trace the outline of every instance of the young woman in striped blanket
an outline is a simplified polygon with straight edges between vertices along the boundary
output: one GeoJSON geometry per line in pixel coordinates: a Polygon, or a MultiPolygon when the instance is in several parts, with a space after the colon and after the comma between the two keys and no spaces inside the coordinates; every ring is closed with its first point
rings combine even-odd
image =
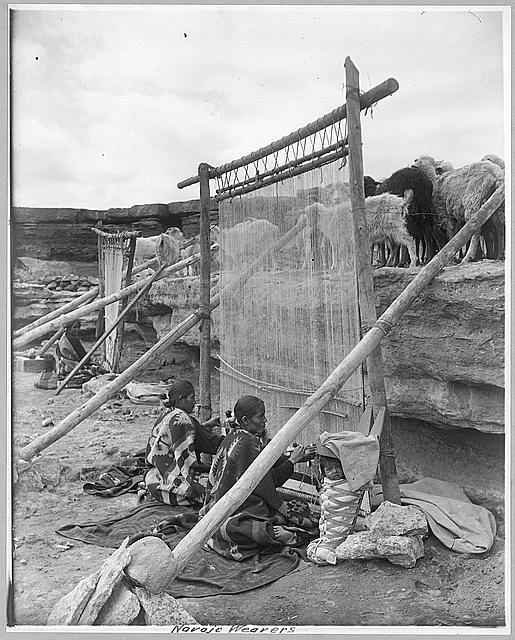
{"type": "MultiPolygon", "coordinates": [[[[317,519],[310,511],[308,504],[300,500],[283,500],[276,490],[293,474],[294,464],[312,459],[315,452],[302,446],[296,446],[289,457],[282,456],[245,501],[233,513],[207,543],[210,548],[225,557],[241,561],[262,551],[279,551],[286,546],[299,546],[318,535],[317,519]]],[[[200,512],[201,518],[233,486],[263,449],[266,423],[265,406],[262,400],[253,396],[242,396],[237,402],[233,411],[237,424],[224,439],[212,463],[206,496],[206,504],[200,512]]]]}
{"type": "Polygon", "coordinates": [[[200,453],[214,454],[222,440],[222,436],[214,434],[208,429],[220,421],[217,417],[201,425],[191,414],[195,405],[195,393],[193,385],[189,381],[181,380],[173,384],[168,392],[168,397],[170,410],[158,418],[152,430],[146,449],[146,461],[151,467],[145,477],[145,483],[148,493],[155,499],[171,505],[196,505],[200,507],[204,501],[208,470],[208,466],[200,461],[200,453]]]}

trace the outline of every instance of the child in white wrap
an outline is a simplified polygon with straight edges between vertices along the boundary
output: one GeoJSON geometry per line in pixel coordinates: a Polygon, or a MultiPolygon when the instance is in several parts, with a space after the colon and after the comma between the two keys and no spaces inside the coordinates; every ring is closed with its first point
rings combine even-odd
{"type": "Polygon", "coordinates": [[[334,434],[325,432],[320,435],[320,442],[317,448],[321,473],[324,477],[320,493],[321,516],[319,520],[320,538],[310,542],[307,548],[307,558],[318,565],[336,564],[337,560],[335,550],[338,545],[344,541],[353,528],[365,490],[369,488],[376,472],[379,454],[379,444],[375,436],[367,436],[354,432],[343,432],[334,434]]]}

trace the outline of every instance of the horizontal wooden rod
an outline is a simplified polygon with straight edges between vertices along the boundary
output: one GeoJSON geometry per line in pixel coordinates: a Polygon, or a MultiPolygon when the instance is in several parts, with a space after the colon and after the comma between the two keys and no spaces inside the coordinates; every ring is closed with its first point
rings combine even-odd
{"type": "Polygon", "coordinates": [[[303,156],[268,171],[229,186],[224,187],[216,190],[216,194],[221,194],[246,185],[258,182],[260,180],[277,174],[297,166],[314,159],[323,156],[344,146],[346,143],[342,140],[319,151],[303,156]]]}
{"type": "Polygon", "coordinates": [[[488,218],[497,210],[504,200],[504,190],[501,186],[491,197],[479,211],[417,275],[359,342],[313,394],[304,402],[302,406],[282,427],[234,485],[178,544],[173,550],[173,576],[177,577],[183,569],[222,524],[254,490],[265,475],[302,430],[308,425],[337,393],[352,374],[378,346],[382,339],[397,322],[425,288],[443,269],[456,253],[481,227],[488,218]]]}
{"type": "MultiPolygon", "coordinates": [[[[346,118],[346,105],[344,104],[305,126],[260,149],[238,159],[210,170],[210,177],[213,178],[253,162],[282,149],[346,118]]],[[[394,93],[399,87],[398,83],[394,78],[390,78],[360,96],[361,110],[367,109],[380,100],[394,93]]],[[[183,188],[199,182],[199,176],[197,175],[178,183],[177,188],[183,188]]]]}
{"type": "Polygon", "coordinates": [[[287,170],[279,175],[272,176],[272,177],[263,179],[259,178],[254,183],[244,187],[231,189],[230,192],[215,196],[216,201],[222,201],[226,199],[231,199],[238,196],[255,191],[298,175],[301,175],[313,169],[319,168],[346,156],[347,154],[347,149],[340,149],[340,150],[311,162],[287,170]]]}
{"type": "MultiPolygon", "coordinates": [[[[324,116],[294,132],[278,140],[257,151],[251,153],[239,159],[216,168],[212,168],[210,172],[210,177],[218,177],[222,174],[263,158],[319,131],[345,118],[346,116],[346,105],[342,105],[324,116]]],[[[399,85],[395,79],[391,78],[371,89],[360,97],[361,110],[367,109],[375,103],[397,91],[399,85]]],[[[193,176],[177,185],[180,189],[198,182],[198,176],[193,176]]]]}

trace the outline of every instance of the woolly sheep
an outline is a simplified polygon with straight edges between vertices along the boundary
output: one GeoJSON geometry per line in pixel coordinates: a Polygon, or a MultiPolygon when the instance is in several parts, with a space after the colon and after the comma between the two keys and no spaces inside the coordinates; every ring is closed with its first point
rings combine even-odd
{"type": "MultiPolygon", "coordinates": [[[[440,164],[429,156],[421,156],[414,161],[413,165],[423,171],[433,184],[433,210],[442,229],[450,240],[459,230],[480,208],[504,181],[503,171],[491,161],[481,161],[438,175],[435,168],[440,164]]],[[[499,210],[491,217],[491,223],[484,225],[483,230],[485,234],[493,234],[497,236],[498,244],[503,248],[504,240],[504,212],[499,210]]],[[[475,234],[472,239],[462,262],[468,262],[474,258],[480,241],[480,234],[475,234]]]]}
{"type": "MultiPolygon", "coordinates": [[[[410,258],[410,267],[416,266],[417,260],[414,240],[407,231],[405,218],[408,206],[414,194],[411,190],[407,190],[403,198],[389,193],[373,196],[365,199],[365,212],[369,234],[370,244],[382,242],[390,244],[395,243],[407,247],[410,258]]],[[[321,203],[317,203],[307,206],[302,215],[309,221],[316,212],[321,232],[328,240],[331,248],[332,258],[331,269],[352,268],[349,258],[348,244],[352,233],[352,220],[349,202],[337,205],[327,206],[321,203]],[[347,257],[347,263],[342,262],[347,257]]]]}
{"type": "Polygon", "coordinates": [[[505,168],[505,163],[503,159],[498,156],[494,154],[488,154],[484,156],[483,155],[482,161],[489,161],[497,165],[502,169],[504,170],[505,168]]]}
{"type": "MultiPolygon", "coordinates": [[[[134,257],[134,261],[135,265],[139,265],[156,257],[156,250],[155,252],[156,243],[160,235],[146,237],[136,238],[136,245],[134,257]]],[[[170,227],[165,233],[180,247],[184,238],[181,230],[176,227],[170,227]]]]}
{"type": "Polygon", "coordinates": [[[407,232],[414,238],[420,263],[429,260],[434,256],[440,245],[444,244],[438,236],[434,223],[434,218],[431,214],[432,188],[432,182],[421,170],[411,167],[405,167],[396,171],[388,178],[383,181],[377,188],[377,194],[388,193],[403,197],[407,190],[413,191],[413,198],[409,206],[406,220],[407,232]]]}

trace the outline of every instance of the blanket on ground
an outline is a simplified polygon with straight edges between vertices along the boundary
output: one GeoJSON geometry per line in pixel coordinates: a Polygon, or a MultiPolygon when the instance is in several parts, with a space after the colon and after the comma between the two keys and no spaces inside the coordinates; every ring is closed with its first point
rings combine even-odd
{"type": "MultiPolygon", "coordinates": [[[[493,514],[484,507],[472,503],[461,488],[457,484],[436,479],[430,477],[426,477],[409,484],[400,484],[401,503],[415,505],[424,511],[431,531],[446,547],[456,552],[479,554],[487,552],[493,545],[496,532],[496,524],[493,514]]],[[[381,493],[374,490],[374,495],[381,497],[381,493]]]]}
{"type": "Polygon", "coordinates": [[[144,482],[144,477],[149,468],[145,458],[145,449],[137,452],[131,457],[121,461],[116,465],[103,469],[95,480],[87,482],[82,486],[85,493],[102,497],[113,497],[132,492],[137,492],[140,484],[144,482]]]}
{"type": "MultiPolygon", "coordinates": [[[[212,551],[202,549],[170,586],[167,592],[175,598],[186,597],[201,597],[242,593],[273,582],[296,569],[300,563],[301,555],[287,548],[272,554],[260,553],[242,562],[227,559],[212,551]]],[[[154,501],[143,504],[127,513],[116,515],[103,521],[68,524],[59,528],[56,532],[64,537],[103,547],[117,548],[126,537],[139,536],[143,534],[157,534],[173,549],[179,541],[198,522],[198,511],[189,507],[179,507],[154,501]]]]}

